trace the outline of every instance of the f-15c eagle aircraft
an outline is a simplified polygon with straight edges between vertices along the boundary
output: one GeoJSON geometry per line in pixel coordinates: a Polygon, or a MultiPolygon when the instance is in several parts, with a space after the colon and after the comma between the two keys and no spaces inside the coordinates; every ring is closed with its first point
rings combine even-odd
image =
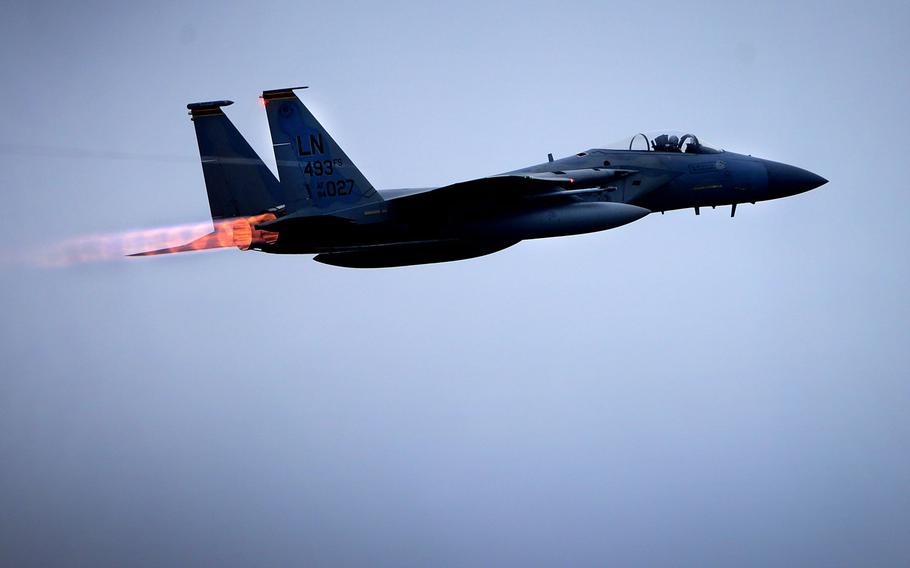
{"type": "Polygon", "coordinates": [[[195,127],[214,228],[213,232],[185,245],[141,253],[137,256],[235,246],[241,249],[284,254],[314,254],[317,261],[335,266],[365,268],[390,267],[459,260],[488,255],[529,239],[573,235],[616,228],[655,212],[711,206],[730,205],[734,216],[737,204],[774,199],[809,191],[827,182],[823,177],[797,167],[711,148],[692,134],[637,134],[619,148],[593,149],[510,172],[439,187],[377,191],[294,93],[297,88],[264,91],[261,97],[266,109],[280,180],[276,178],[221,110],[232,101],[199,102],[187,105],[195,127]]]}

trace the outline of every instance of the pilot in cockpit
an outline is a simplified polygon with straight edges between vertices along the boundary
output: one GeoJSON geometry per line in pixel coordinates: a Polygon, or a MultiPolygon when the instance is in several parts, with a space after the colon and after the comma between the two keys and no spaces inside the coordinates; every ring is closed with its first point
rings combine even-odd
{"type": "Polygon", "coordinates": [[[653,150],[659,152],[680,152],[679,138],[674,135],[669,136],[666,134],[662,134],[656,137],[655,137],[652,143],[653,150]]]}

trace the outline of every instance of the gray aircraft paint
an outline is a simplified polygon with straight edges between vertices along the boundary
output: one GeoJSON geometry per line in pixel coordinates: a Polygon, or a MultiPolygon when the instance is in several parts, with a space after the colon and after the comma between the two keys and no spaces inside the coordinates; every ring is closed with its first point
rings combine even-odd
{"type": "MultiPolygon", "coordinates": [[[[549,154],[547,162],[498,175],[415,192],[397,191],[378,192],[291,89],[276,89],[263,93],[285,203],[259,197],[260,211],[243,208],[247,215],[270,213],[268,219],[250,220],[251,228],[271,234],[270,241],[252,240],[253,250],[281,254],[315,253],[317,261],[339,266],[376,268],[461,260],[490,254],[524,240],[582,234],[620,227],[658,211],[728,205],[751,203],[802,193],[828,182],[823,177],[795,167],[714,149],[700,143],[695,135],[635,135],[626,150],[591,149],[556,161],[549,154]],[[632,149],[638,138],[649,145],[647,150],[632,149]]],[[[237,209],[237,186],[275,186],[270,172],[220,110],[229,100],[188,104],[196,127],[212,212],[237,209]],[[209,171],[215,159],[234,165],[215,174],[209,171]]],[[[207,244],[197,241],[186,246],[141,253],[140,256],[207,248],[207,244]]],[[[240,248],[250,247],[245,239],[240,248]]],[[[214,245],[224,246],[224,238],[214,245]]]]}

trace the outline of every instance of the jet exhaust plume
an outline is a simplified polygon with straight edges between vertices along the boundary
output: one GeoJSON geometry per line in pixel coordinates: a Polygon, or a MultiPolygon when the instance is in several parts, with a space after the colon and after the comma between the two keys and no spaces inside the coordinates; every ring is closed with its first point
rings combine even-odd
{"type": "Polygon", "coordinates": [[[268,213],[252,217],[216,220],[216,221],[137,230],[114,233],[79,236],[3,259],[9,262],[44,268],[61,268],[82,264],[121,261],[129,257],[158,255],[172,253],[235,247],[245,250],[258,245],[276,243],[278,233],[256,229],[255,224],[275,220],[275,214],[268,213]]]}

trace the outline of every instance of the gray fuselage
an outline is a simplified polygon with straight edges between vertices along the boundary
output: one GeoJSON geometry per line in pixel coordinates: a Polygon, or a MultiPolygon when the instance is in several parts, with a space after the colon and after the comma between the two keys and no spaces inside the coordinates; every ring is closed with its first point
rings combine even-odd
{"type": "Polygon", "coordinates": [[[689,153],[646,150],[614,150],[592,149],[571,156],[508,172],[501,175],[518,177],[545,174],[592,173],[620,169],[627,173],[578,186],[566,184],[557,191],[539,195],[524,195],[502,190],[475,192],[470,199],[438,197],[435,188],[381,191],[385,201],[365,212],[353,211],[357,215],[369,215],[369,222],[345,223],[337,220],[301,219],[300,223],[286,223],[281,230],[279,243],[261,250],[280,253],[316,253],[395,243],[426,243],[468,240],[473,242],[512,243],[527,239],[578,234],[614,228],[655,212],[762,201],[802,193],[825,183],[823,178],[800,168],[731,152],[689,153]]]}

